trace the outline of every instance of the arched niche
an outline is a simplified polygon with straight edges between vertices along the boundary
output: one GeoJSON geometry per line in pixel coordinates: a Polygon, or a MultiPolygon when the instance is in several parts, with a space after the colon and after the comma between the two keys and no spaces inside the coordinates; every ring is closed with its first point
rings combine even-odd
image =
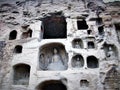
{"type": "Polygon", "coordinates": [[[14,53],[22,53],[22,48],[24,48],[20,45],[16,45],[18,46],[15,46],[14,51],[14,53]]]}
{"type": "Polygon", "coordinates": [[[118,59],[118,51],[116,46],[111,44],[106,44],[105,42],[104,47],[104,49],[106,56],[107,59],[110,60],[114,60],[118,59]]]}
{"type": "Polygon", "coordinates": [[[47,44],[40,47],[39,62],[39,66],[41,70],[54,70],[52,71],[61,70],[66,70],[68,66],[67,64],[68,60],[68,56],[65,49],[64,45],[63,45],[59,43],[49,43],[51,44],[47,44]]]}
{"type": "Polygon", "coordinates": [[[95,47],[95,45],[93,41],[88,41],[87,46],[88,44],[88,49],[94,49],[95,47]]]}
{"type": "Polygon", "coordinates": [[[42,82],[39,86],[37,86],[36,90],[67,90],[67,87],[59,80],[48,80],[50,81],[46,81],[42,82]]]}
{"type": "Polygon", "coordinates": [[[80,80],[80,87],[86,88],[84,87],[89,87],[89,81],[85,79],[81,79],[83,80],[80,80]]]}
{"type": "Polygon", "coordinates": [[[87,59],[87,67],[90,68],[98,68],[99,67],[99,63],[97,58],[94,56],[88,56],[87,59]]]}
{"type": "Polygon", "coordinates": [[[77,19],[77,26],[78,30],[88,29],[88,27],[87,23],[85,19],[77,19]]]}
{"type": "Polygon", "coordinates": [[[78,39],[74,39],[72,42],[72,46],[73,48],[77,48],[80,49],[81,48],[82,50],[83,46],[83,41],[81,39],[77,38],[78,39]]]}
{"type": "Polygon", "coordinates": [[[9,40],[12,40],[16,39],[17,35],[17,32],[18,31],[14,30],[10,32],[9,36],[9,40]]]}
{"type": "Polygon", "coordinates": [[[49,13],[49,16],[44,17],[42,20],[42,24],[41,29],[43,31],[41,31],[43,34],[43,39],[53,39],[62,38],[66,38],[67,36],[67,24],[66,19],[63,14],[62,12],[57,12],[55,13],[49,13]]]}
{"type": "Polygon", "coordinates": [[[29,84],[30,70],[30,66],[25,64],[18,64],[14,66],[13,67],[13,84],[16,85],[28,85],[29,84]]]}
{"type": "Polygon", "coordinates": [[[82,56],[78,54],[79,55],[75,55],[72,59],[72,62],[71,63],[73,68],[80,68],[84,66],[84,60],[82,56]]]}
{"type": "Polygon", "coordinates": [[[22,38],[23,39],[27,38],[32,37],[32,30],[30,29],[27,31],[22,33],[21,39],[22,38]]]}
{"type": "Polygon", "coordinates": [[[92,34],[92,30],[87,30],[87,34],[90,35],[92,34]]]}
{"type": "Polygon", "coordinates": [[[120,90],[120,75],[116,69],[116,66],[112,66],[112,68],[107,72],[103,85],[104,83],[104,90],[120,90]]]}

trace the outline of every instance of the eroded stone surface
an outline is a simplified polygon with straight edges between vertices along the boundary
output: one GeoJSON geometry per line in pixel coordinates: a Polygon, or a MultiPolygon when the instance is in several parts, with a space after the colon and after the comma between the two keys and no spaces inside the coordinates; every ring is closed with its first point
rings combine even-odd
{"type": "Polygon", "coordinates": [[[81,90],[120,90],[120,51],[120,5],[120,1],[105,3],[101,0],[18,0],[13,1],[9,0],[1,0],[0,3],[0,90],[48,90],[48,88],[54,89],[59,87],[64,90],[81,90]],[[54,51],[55,47],[57,50],[57,56],[54,51]],[[54,67],[55,61],[59,61],[54,67]],[[59,69],[60,70],[56,69],[58,64],[59,69]],[[50,67],[50,70],[47,68],[50,67]],[[47,87],[46,89],[43,87],[47,87]],[[22,68],[25,67],[26,69],[22,68]]]}

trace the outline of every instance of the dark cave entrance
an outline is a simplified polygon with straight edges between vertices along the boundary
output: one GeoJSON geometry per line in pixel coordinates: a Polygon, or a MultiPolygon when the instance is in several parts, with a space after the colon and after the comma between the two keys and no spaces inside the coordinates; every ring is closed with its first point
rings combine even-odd
{"type": "Polygon", "coordinates": [[[62,14],[62,12],[56,12],[58,13],[53,13],[49,15],[51,16],[45,16],[47,17],[43,18],[42,23],[42,28],[41,26],[43,33],[43,39],[53,39],[62,38],[66,38],[67,36],[67,26],[66,19],[62,14]]]}
{"type": "Polygon", "coordinates": [[[37,90],[67,90],[67,88],[61,81],[57,80],[49,80],[51,81],[46,81],[41,84],[40,85],[37,90]]]}

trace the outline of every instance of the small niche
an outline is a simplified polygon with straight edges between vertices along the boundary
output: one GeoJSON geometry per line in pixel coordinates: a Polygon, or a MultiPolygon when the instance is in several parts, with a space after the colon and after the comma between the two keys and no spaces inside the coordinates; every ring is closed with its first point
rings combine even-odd
{"type": "Polygon", "coordinates": [[[11,31],[9,36],[9,40],[13,40],[16,39],[17,35],[17,31],[16,30],[12,30],[14,31],[11,31]]]}
{"type": "Polygon", "coordinates": [[[84,29],[88,29],[88,26],[85,20],[83,19],[79,19],[78,18],[77,23],[78,30],[84,29]]]}
{"type": "Polygon", "coordinates": [[[25,64],[18,64],[20,65],[16,65],[13,67],[14,71],[14,73],[13,77],[14,75],[13,80],[15,82],[12,82],[16,85],[28,85],[29,84],[30,70],[30,66],[25,64]]]}
{"type": "Polygon", "coordinates": [[[115,27],[118,39],[118,40],[120,44],[120,23],[116,24],[115,23],[115,27]]]}
{"type": "Polygon", "coordinates": [[[83,44],[82,40],[78,38],[79,39],[74,39],[72,42],[72,47],[75,48],[82,49],[83,48],[83,44]]]}
{"type": "Polygon", "coordinates": [[[84,60],[82,56],[80,55],[75,55],[72,59],[72,67],[75,68],[80,68],[84,66],[84,60]]]}
{"type": "Polygon", "coordinates": [[[27,32],[23,32],[22,35],[22,39],[23,39],[27,38],[32,37],[32,30],[30,28],[27,32]]]}
{"type": "Polygon", "coordinates": [[[98,27],[99,36],[100,35],[104,35],[104,28],[105,27],[102,26],[98,27]]]}
{"type": "Polygon", "coordinates": [[[92,30],[87,30],[87,34],[90,35],[92,34],[92,30]]]}
{"type": "Polygon", "coordinates": [[[94,56],[88,56],[87,59],[87,67],[90,68],[98,68],[99,64],[98,63],[98,59],[94,56]]]}
{"type": "Polygon", "coordinates": [[[59,80],[49,80],[51,81],[46,81],[41,83],[37,88],[37,90],[67,90],[67,87],[59,80]]]}
{"type": "Polygon", "coordinates": [[[16,47],[15,45],[14,52],[15,53],[22,53],[22,46],[21,45],[17,45],[16,47]]]}
{"type": "Polygon", "coordinates": [[[106,56],[108,60],[114,60],[118,59],[118,52],[116,46],[108,44],[104,44],[104,49],[106,56]]]}
{"type": "Polygon", "coordinates": [[[94,49],[95,47],[94,42],[92,41],[90,41],[86,44],[88,45],[88,49],[94,49]]]}
{"type": "Polygon", "coordinates": [[[64,17],[62,12],[58,12],[54,13],[50,13],[50,15],[45,17],[45,18],[42,19],[42,30],[43,32],[42,31],[43,35],[43,39],[51,39],[66,38],[67,36],[67,25],[66,18],[64,17]]]}
{"type": "Polygon", "coordinates": [[[80,86],[83,87],[89,87],[89,82],[86,80],[81,80],[80,82],[80,86]]]}
{"type": "Polygon", "coordinates": [[[102,18],[98,17],[97,19],[96,17],[96,25],[102,25],[103,23],[102,18]]]}

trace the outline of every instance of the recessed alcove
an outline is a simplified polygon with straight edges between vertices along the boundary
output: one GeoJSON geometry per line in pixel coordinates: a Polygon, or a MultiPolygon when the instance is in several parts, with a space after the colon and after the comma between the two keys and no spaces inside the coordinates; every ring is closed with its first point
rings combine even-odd
{"type": "Polygon", "coordinates": [[[104,35],[104,28],[105,27],[101,26],[99,28],[98,26],[98,31],[99,35],[104,35]]]}
{"type": "Polygon", "coordinates": [[[20,38],[24,39],[27,38],[32,37],[32,30],[30,29],[27,31],[22,33],[22,37],[20,38]]]}
{"type": "Polygon", "coordinates": [[[72,59],[72,62],[71,63],[73,68],[80,68],[84,66],[84,60],[82,56],[78,54],[79,55],[75,55],[72,59]]]}
{"type": "Polygon", "coordinates": [[[102,18],[101,17],[97,17],[99,18],[96,18],[96,25],[98,25],[98,26],[103,24],[102,18]]]}
{"type": "Polygon", "coordinates": [[[86,19],[77,19],[77,26],[78,30],[88,29],[88,26],[86,21],[84,20],[86,19]]]}
{"type": "Polygon", "coordinates": [[[14,66],[13,69],[14,73],[13,71],[13,84],[16,85],[28,85],[29,84],[30,70],[30,66],[25,64],[18,64],[14,66]]]}
{"type": "Polygon", "coordinates": [[[99,67],[99,63],[97,58],[94,56],[88,56],[87,59],[87,67],[90,68],[98,68],[99,67]]]}
{"type": "Polygon", "coordinates": [[[87,46],[88,44],[88,49],[94,49],[95,47],[95,45],[93,41],[88,41],[87,46]]]}
{"type": "Polygon", "coordinates": [[[14,51],[14,53],[22,53],[22,48],[24,48],[20,45],[16,45],[18,46],[15,46],[14,51]]]}
{"type": "Polygon", "coordinates": [[[85,79],[84,79],[80,81],[80,86],[86,88],[84,87],[89,87],[89,81],[85,79]]]}
{"type": "Polygon", "coordinates": [[[36,90],[67,90],[67,87],[59,80],[48,80],[50,81],[46,81],[42,82],[39,86],[37,86],[36,90]]]}
{"type": "Polygon", "coordinates": [[[72,47],[75,48],[82,49],[83,47],[83,41],[81,39],[77,38],[73,40],[72,43],[72,47]]]}
{"type": "Polygon", "coordinates": [[[16,39],[17,35],[17,32],[18,31],[14,30],[10,32],[9,36],[9,40],[12,40],[16,39]]]}
{"type": "Polygon", "coordinates": [[[106,43],[102,46],[104,46],[104,50],[107,58],[109,60],[114,60],[118,59],[118,51],[116,46],[111,44],[106,44],[106,43]]]}
{"type": "Polygon", "coordinates": [[[115,27],[118,39],[118,40],[120,44],[120,23],[116,23],[118,24],[115,24],[115,27]]]}
{"type": "Polygon", "coordinates": [[[67,65],[68,60],[68,56],[65,49],[64,45],[60,43],[49,43],[51,44],[46,44],[40,47],[39,62],[39,68],[42,70],[47,70],[58,71],[56,70],[60,71],[58,70],[62,71],[60,70],[66,70],[68,66],[67,65]]]}
{"type": "Polygon", "coordinates": [[[67,36],[67,26],[66,19],[63,14],[62,12],[57,12],[55,13],[50,13],[49,16],[44,17],[42,20],[42,27],[41,28],[43,32],[43,39],[53,39],[62,38],[66,38],[67,36]]]}
{"type": "Polygon", "coordinates": [[[87,34],[90,35],[92,34],[92,30],[87,30],[87,34]]]}
{"type": "Polygon", "coordinates": [[[107,73],[105,79],[103,83],[104,87],[104,90],[120,90],[119,83],[120,85],[119,80],[120,82],[120,77],[119,73],[116,69],[116,66],[112,66],[112,67],[107,73]]]}

